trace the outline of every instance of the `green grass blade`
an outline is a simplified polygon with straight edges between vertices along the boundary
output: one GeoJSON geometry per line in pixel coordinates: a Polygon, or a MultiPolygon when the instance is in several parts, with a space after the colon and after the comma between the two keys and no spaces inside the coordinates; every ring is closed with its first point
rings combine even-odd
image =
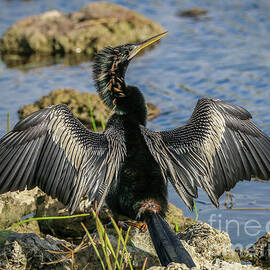
{"type": "Polygon", "coordinates": [[[106,251],[107,257],[105,257],[106,259],[107,264],[109,269],[113,270],[112,267],[112,265],[110,255],[108,252],[109,248],[108,246],[108,242],[106,238],[106,234],[105,230],[103,234],[104,244],[104,248],[106,251]]]}
{"type": "Polygon", "coordinates": [[[130,258],[129,254],[126,247],[127,242],[130,229],[130,226],[128,229],[125,240],[124,239],[122,233],[116,223],[112,217],[110,218],[112,223],[114,227],[117,232],[117,233],[120,238],[121,242],[123,246],[123,250],[122,257],[121,255],[122,260],[120,260],[120,267],[122,264],[123,256],[124,252],[126,252],[129,264],[131,270],[133,270],[132,264],[130,258]]]}
{"type": "Polygon", "coordinates": [[[175,217],[175,232],[178,233],[179,232],[179,228],[178,223],[175,217]]]}
{"type": "MultiPolygon", "coordinates": [[[[100,234],[101,232],[103,237],[106,253],[108,249],[109,249],[115,261],[115,264],[119,270],[121,270],[121,268],[118,261],[118,258],[115,253],[112,245],[104,227],[102,223],[99,218],[93,210],[92,210],[95,220],[96,218],[97,224],[97,228],[100,228],[100,234]]],[[[107,255],[109,256],[108,253],[107,255]]]]}
{"type": "Polygon", "coordinates": [[[34,221],[44,220],[61,219],[66,219],[80,217],[88,216],[91,214],[80,214],[76,215],[68,216],[63,216],[47,217],[40,217],[32,218],[25,220],[23,220],[19,222],[14,224],[7,229],[12,229],[25,223],[31,222],[34,221]]]}
{"type": "Polygon", "coordinates": [[[93,109],[92,107],[90,95],[88,95],[88,102],[90,114],[91,121],[94,132],[98,132],[97,131],[94,115],[93,113],[93,109]]]}
{"type": "Polygon", "coordinates": [[[121,270],[121,268],[118,262],[117,257],[115,253],[109,238],[105,230],[104,233],[104,238],[106,246],[111,252],[111,253],[113,256],[115,264],[118,268],[120,270],[121,270]]]}
{"type": "Polygon", "coordinates": [[[94,241],[89,232],[83,223],[81,221],[81,224],[87,235],[93,247],[96,254],[99,259],[100,263],[101,263],[102,267],[103,270],[106,270],[105,266],[98,250],[94,241]]]}
{"type": "Polygon", "coordinates": [[[92,208],[92,213],[94,217],[96,222],[96,226],[99,237],[100,243],[101,241],[101,247],[103,251],[107,265],[107,266],[109,270],[113,270],[108,252],[107,244],[106,239],[106,233],[103,225],[99,219],[95,211],[92,208]]]}
{"type": "Polygon", "coordinates": [[[129,236],[129,234],[131,227],[129,227],[126,234],[123,245],[123,251],[120,262],[120,265],[122,265],[124,257],[124,253],[126,252],[128,260],[129,265],[131,270],[133,270],[133,268],[130,258],[129,254],[126,247],[128,238],[129,236]]]}
{"type": "Polygon", "coordinates": [[[199,216],[198,213],[198,212],[195,201],[194,202],[194,208],[196,216],[195,221],[197,221],[199,216]]]}
{"type": "MultiPolygon", "coordinates": [[[[120,245],[121,241],[119,236],[118,239],[116,251],[116,260],[118,263],[118,259],[120,251],[120,245]]],[[[115,262],[114,269],[115,270],[117,265],[115,262]]],[[[118,269],[122,270],[121,269],[120,266],[120,264],[118,269]]]]}
{"type": "Polygon", "coordinates": [[[102,113],[100,116],[100,119],[103,132],[105,129],[105,125],[102,113]]]}

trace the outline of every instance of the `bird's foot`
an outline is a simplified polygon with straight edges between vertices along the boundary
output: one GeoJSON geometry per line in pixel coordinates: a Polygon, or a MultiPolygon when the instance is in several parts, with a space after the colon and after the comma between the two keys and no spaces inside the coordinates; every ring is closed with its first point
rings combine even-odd
{"type": "MultiPolygon", "coordinates": [[[[147,228],[147,224],[144,222],[139,222],[123,221],[118,221],[117,223],[118,227],[124,231],[127,231],[129,227],[133,227],[137,228],[142,232],[146,232],[147,228]]],[[[112,222],[110,222],[104,225],[105,229],[114,228],[114,226],[112,222]]]]}
{"type": "Polygon", "coordinates": [[[131,222],[129,221],[125,223],[128,224],[126,225],[137,228],[142,232],[146,232],[147,230],[147,224],[144,222],[131,222]]]}

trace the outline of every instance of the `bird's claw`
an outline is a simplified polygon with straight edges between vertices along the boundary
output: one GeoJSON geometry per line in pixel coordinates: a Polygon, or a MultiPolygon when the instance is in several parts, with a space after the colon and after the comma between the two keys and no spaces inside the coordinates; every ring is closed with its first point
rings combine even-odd
{"type": "Polygon", "coordinates": [[[123,221],[118,221],[118,227],[124,230],[125,231],[127,231],[129,227],[133,227],[137,228],[142,232],[146,232],[147,228],[147,224],[144,222],[137,222],[125,221],[127,222],[123,221]]]}
{"type": "Polygon", "coordinates": [[[129,222],[128,220],[127,225],[130,226],[137,228],[142,232],[146,232],[148,227],[147,228],[147,224],[144,222],[129,222]]]}

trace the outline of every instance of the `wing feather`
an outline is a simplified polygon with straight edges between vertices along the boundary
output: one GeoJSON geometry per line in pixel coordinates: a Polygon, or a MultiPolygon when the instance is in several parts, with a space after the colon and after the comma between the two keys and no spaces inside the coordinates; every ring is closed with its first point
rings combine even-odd
{"type": "MultiPolygon", "coordinates": [[[[24,147],[19,151],[15,151],[15,148],[14,151],[11,153],[13,154],[11,159],[9,160],[4,169],[1,175],[1,177],[5,178],[8,176],[9,179],[2,187],[3,190],[9,190],[9,187],[12,186],[14,176],[14,172],[16,173],[18,170],[21,164],[19,161],[21,156],[23,157],[25,153],[26,148],[30,148],[28,147],[24,147]]],[[[31,144],[30,147],[32,144],[31,142],[31,144]]]]}
{"type": "Polygon", "coordinates": [[[243,108],[223,101],[204,98],[199,100],[190,119],[186,125],[169,131],[155,132],[149,130],[141,125],[141,130],[149,150],[159,164],[165,180],[169,179],[178,193],[189,207],[193,208],[193,198],[197,198],[197,187],[202,187],[207,193],[213,203],[218,207],[218,198],[226,191],[230,190],[239,180],[249,180],[254,176],[264,179],[270,179],[270,138],[266,135],[252,122],[250,113],[243,108]]]}
{"type": "Polygon", "coordinates": [[[28,176],[31,174],[29,173],[34,172],[34,166],[36,162],[35,158],[34,157],[36,152],[39,152],[42,146],[43,142],[43,138],[38,138],[37,140],[36,138],[37,144],[35,147],[33,147],[32,151],[27,152],[27,154],[26,158],[23,159],[22,166],[20,169],[20,170],[16,177],[16,186],[15,184],[13,188],[14,192],[18,187],[18,190],[22,190],[26,187],[24,186],[28,186],[29,180],[29,179],[33,178],[28,176]]]}
{"type": "MultiPolygon", "coordinates": [[[[24,147],[22,147],[22,151],[19,152],[21,152],[17,157],[13,157],[12,162],[9,163],[9,169],[8,167],[9,173],[9,175],[8,176],[10,180],[9,187],[8,189],[12,191],[15,189],[16,191],[16,189],[19,184],[17,180],[17,175],[19,175],[24,162],[23,160],[25,160],[28,154],[31,155],[31,151],[32,151],[36,144],[36,141],[32,141],[32,143],[28,145],[24,145],[24,147]]],[[[5,188],[5,185],[2,187],[5,188]]]]}
{"type": "Polygon", "coordinates": [[[4,136],[0,141],[0,194],[9,191],[28,189],[38,186],[49,195],[57,198],[69,207],[72,212],[75,210],[82,196],[86,195],[93,199],[100,199],[100,207],[112,181],[118,177],[118,172],[126,154],[126,150],[124,130],[121,125],[116,128],[112,125],[104,133],[95,133],[88,130],[79,122],[65,105],[56,105],[41,110],[30,115],[16,124],[13,130],[4,136]]]}

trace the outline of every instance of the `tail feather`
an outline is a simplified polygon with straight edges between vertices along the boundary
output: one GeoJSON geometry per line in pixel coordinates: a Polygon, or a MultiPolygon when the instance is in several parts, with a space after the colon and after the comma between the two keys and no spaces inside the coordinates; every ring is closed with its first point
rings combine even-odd
{"type": "Polygon", "coordinates": [[[172,262],[182,263],[186,264],[190,268],[196,266],[191,257],[180,241],[175,234],[171,229],[167,223],[159,214],[152,213],[147,215],[146,220],[150,234],[152,240],[162,266],[166,266],[172,262]]]}

